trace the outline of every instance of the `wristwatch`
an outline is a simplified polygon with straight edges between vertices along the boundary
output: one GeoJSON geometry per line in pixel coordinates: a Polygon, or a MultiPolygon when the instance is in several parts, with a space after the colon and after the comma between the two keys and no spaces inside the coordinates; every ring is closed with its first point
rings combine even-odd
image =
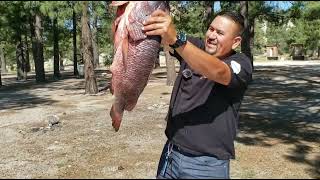
{"type": "Polygon", "coordinates": [[[184,32],[182,32],[177,35],[177,39],[175,43],[171,45],[168,45],[172,48],[175,49],[182,46],[182,45],[186,44],[187,40],[186,35],[184,32]]]}

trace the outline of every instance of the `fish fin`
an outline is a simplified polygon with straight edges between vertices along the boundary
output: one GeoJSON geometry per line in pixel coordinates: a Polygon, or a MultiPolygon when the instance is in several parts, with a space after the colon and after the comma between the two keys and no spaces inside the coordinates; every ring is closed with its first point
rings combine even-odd
{"type": "Polygon", "coordinates": [[[116,110],[114,105],[112,105],[112,107],[110,111],[110,115],[112,119],[112,125],[115,131],[117,132],[119,130],[123,114],[124,113],[121,113],[117,111],[116,110]]]}
{"type": "Polygon", "coordinates": [[[132,111],[136,105],[137,103],[137,99],[133,99],[135,100],[128,100],[128,101],[125,106],[125,110],[130,111],[132,111]]]}
{"type": "Polygon", "coordinates": [[[127,65],[127,60],[128,56],[129,44],[128,36],[124,38],[122,42],[122,50],[121,48],[123,57],[122,59],[123,61],[124,70],[126,73],[127,65]]]}
{"type": "Polygon", "coordinates": [[[111,79],[110,87],[110,91],[113,96],[114,93],[114,87],[111,79]]]}
{"type": "Polygon", "coordinates": [[[136,21],[133,21],[132,23],[131,21],[127,28],[128,30],[128,32],[133,41],[137,41],[140,40],[145,39],[148,37],[143,33],[142,28],[143,25],[140,23],[136,21]]]}
{"type": "Polygon", "coordinates": [[[117,27],[116,22],[115,20],[112,24],[112,29],[111,27],[112,33],[113,41],[115,41],[115,34],[117,27]]]}
{"type": "Polygon", "coordinates": [[[112,28],[113,40],[115,40],[115,36],[118,26],[119,23],[122,17],[121,17],[124,13],[129,1],[114,1],[109,5],[112,6],[116,6],[118,7],[116,13],[115,19],[113,23],[112,24],[112,28]]]}
{"type": "Polygon", "coordinates": [[[110,116],[112,119],[112,125],[115,131],[117,132],[119,130],[121,123],[123,115],[124,109],[125,104],[123,98],[117,98],[117,96],[115,102],[112,106],[110,112],[110,116]]]}
{"type": "Polygon", "coordinates": [[[116,17],[118,17],[122,15],[125,11],[126,8],[129,3],[128,2],[130,1],[121,1],[117,2],[113,1],[110,5],[110,6],[114,6],[118,7],[116,13],[116,17]]]}
{"type": "Polygon", "coordinates": [[[130,1],[112,1],[110,5],[108,6],[120,6],[125,4],[129,2],[130,1]]]}

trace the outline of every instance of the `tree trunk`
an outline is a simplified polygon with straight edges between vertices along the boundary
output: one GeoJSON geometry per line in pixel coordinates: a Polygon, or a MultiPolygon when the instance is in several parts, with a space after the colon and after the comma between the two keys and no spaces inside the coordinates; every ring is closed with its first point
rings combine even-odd
{"type": "Polygon", "coordinates": [[[60,67],[60,71],[64,71],[63,55],[62,57],[61,52],[59,52],[59,58],[60,62],[59,67],[60,67]]]}
{"type": "Polygon", "coordinates": [[[242,36],[241,47],[241,51],[250,58],[252,64],[253,66],[253,57],[251,51],[250,42],[251,44],[250,31],[249,21],[248,8],[248,1],[240,1],[240,10],[241,14],[244,18],[244,31],[242,36]]]}
{"type": "Polygon", "coordinates": [[[2,74],[1,69],[1,58],[0,60],[0,88],[2,87],[2,83],[1,72],[2,74]]]}
{"type": "Polygon", "coordinates": [[[26,82],[27,78],[27,47],[26,34],[24,37],[24,41],[21,41],[23,51],[22,56],[23,54],[22,63],[23,78],[26,82]]]}
{"type": "Polygon", "coordinates": [[[82,30],[82,37],[81,35],[82,43],[83,53],[85,72],[85,94],[96,94],[98,93],[98,89],[95,75],[94,71],[93,52],[92,43],[92,39],[90,30],[88,22],[88,18],[87,14],[88,10],[88,2],[83,0],[82,5],[82,16],[81,20],[82,30]]]}
{"type": "Polygon", "coordinates": [[[320,46],[318,46],[318,55],[317,56],[319,60],[320,54],[320,46]]]}
{"type": "Polygon", "coordinates": [[[251,60],[253,66],[253,55],[251,51],[253,49],[254,45],[254,36],[255,32],[254,30],[255,22],[255,18],[254,18],[250,20],[249,23],[249,32],[250,42],[249,40],[250,44],[250,50],[251,58],[250,56],[251,60]]]}
{"type": "Polygon", "coordinates": [[[76,37],[77,25],[76,21],[77,23],[76,15],[74,7],[73,8],[73,31],[72,29],[73,35],[73,54],[74,70],[74,75],[77,76],[78,76],[79,72],[78,74],[77,63],[78,63],[77,60],[77,48],[76,37]]]}
{"type": "Polygon", "coordinates": [[[214,10],[213,12],[214,6],[214,1],[204,1],[204,5],[205,9],[203,22],[204,26],[204,32],[206,32],[213,19],[214,10]]]}
{"type": "Polygon", "coordinates": [[[176,79],[175,63],[173,59],[170,55],[169,52],[168,47],[166,47],[164,48],[165,54],[166,63],[167,77],[167,85],[169,86],[173,86],[176,79]]]}
{"type": "Polygon", "coordinates": [[[2,61],[4,60],[3,49],[0,45],[0,89],[2,86],[2,80],[1,76],[2,72],[2,61]]]}
{"type": "Polygon", "coordinates": [[[0,47],[0,62],[1,60],[0,65],[0,69],[2,73],[7,73],[6,64],[6,62],[4,54],[4,49],[1,45],[0,47]]]}
{"type": "Polygon", "coordinates": [[[31,71],[30,65],[30,61],[29,48],[28,34],[26,31],[25,36],[25,61],[26,59],[25,64],[26,62],[25,67],[25,73],[27,73],[31,71]]]}
{"type": "Polygon", "coordinates": [[[92,2],[92,6],[93,20],[92,37],[93,54],[94,62],[94,68],[99,67],[99,47],[97,41],[97,22],[98,18],[96,10],[94,8],[95,6],[93,5],[97,2],[93,1],[92,2]]]}
{"type": "Polygon", "coordinates": [[[53,37],[54,45],[53,49],[54,53],[54,79],[59,79],[61,75],[60,74],[59,61],[60,63],[59,58],[59,36],[58,38],[59,34],[57,24],[57,14],[59,13],[56,13],[56,15],[53,20],[53,37]]]}
{"type": "Polygon", "coordinates": [[[15,79],[19,80],[22,80],[24,76],[23,77],[24,73],[23,66],[25,63],[24,55],[23,44],[21,39],[21,35],[19,31],[17,36],[18,38],[16,46],[16,57],[17,69],[16,67],[17,73],[17,78],[15,79]]]}
{"type": "Polygon", "coordinates": [[[41,16],[37,13],[36,13],[34,18],[34,22],[30,24],[31,26],[32,45],[33,53],[35,68],[36,78],[36,82],[45,82],[44,60],[43,53],[43,48],[42,29],[42,22],[41,16]]]}

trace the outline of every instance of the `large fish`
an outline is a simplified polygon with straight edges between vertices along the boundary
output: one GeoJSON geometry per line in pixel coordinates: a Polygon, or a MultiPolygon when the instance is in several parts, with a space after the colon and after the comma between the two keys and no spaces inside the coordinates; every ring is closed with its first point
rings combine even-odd
{"type": "Polygon", "coordinates": [[[139,97],[147,84],[150,75],[158,55],[161,40],[160,36],[146,36],[142,30],[143,24],[142,26],[143,21],[147,19],[154,10],[161,9],[168,12],[169,8],[168,3],[164,1],[113,1],[110,6],[117,6],[117,15],[112,27],[114,34],[114,55],[113,62],[110,68],[112,74],[111,87],[111,93],[114,95],[115,99],[110,111],[110,115],[112,119],[112,125],[116,131],[118,131],[122,120],[124,110],[130,111],[135,107],[139,97]]]}

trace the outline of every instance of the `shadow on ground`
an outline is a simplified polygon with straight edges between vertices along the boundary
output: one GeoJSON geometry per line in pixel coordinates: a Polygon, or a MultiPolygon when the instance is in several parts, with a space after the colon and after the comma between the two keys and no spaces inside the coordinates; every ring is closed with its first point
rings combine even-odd
{"type": "MultiPolygon", "coordinates": [[[[84,90],[85,81],[82,77],[74,76],[72,71],[62,71],[60,79],[54,79],[51,73],[46,74],[46,82],[40,83],[36,83],[34,75],[29,75],[27,81],[16,81],[15,77],[3,78],[4,83],[5,85],[0,88],[0,110],[20,110],[24,109],[31,108],[43,105],[51,105],[57,102],[49,97],[39,95],[40,93],[37,96],[37,92],[42,91],[51,92],[49,91],[63,90],[67,90],[74,91],[78,92],[82,90],[79,94],[84,94],[84,90]],[[69,80],[70,84],[63,82],[69,80]],[[36,92],[29,92],[34,91],[36,92]]],[[[99,90],[106,90],[109,85],[110,78],[105,77],[105,74],[110,72],[105,70],[97,70],[96,73],[97,82],[99,90]]]]}
{"type": "MultiPolygon", "coordinates": [[[[14,76],[8,77],[10,78],[2,77],[5,85],[0,88],[0,110],[20,110],[24,109],[31,108],[42,105],[50,105],[56,102],[50,98],[34,95],[37,93],[30,93],[30,90],[41,91],[48,91],[65,90],[73,92],[74,91],[82,91],[78,94],[84,94],[85,81],[83,77],[75,76],[72,71],[62,71],[60,79],[54,79],[51,71],[46,74],[46,82],[40,83],[36,83],[35,79],[35,75],[28,75],[28,81],[17,81],[14,76]],[[69,80],[71,82],[68,84],[63,81],[69,80]]],[[[102,69],[98,69],[94,71],[96,76],[99,91],[107,91],[110,87],[111,71],[102,69]]],[[[156,81],[159,79],[166,78],[165,68],[157,68],[152,74],[149,81],[156,81]]]]}
{"type": "MultiPolygon", "coordinates": [[[[280,143],[294,145],[288,155],[283,155],[289,160],[296,163],[302,163],[308,165],[311,176],[315,178],[320,178],[320,154],[311,160],[307,156],[319,148],[320,140],[320,65],[315,65],[311,66],[255,66],[254,79],[247,92],[242,105],[239,125],[242,136],[237,138],[237,142],[247,145],[258,146],[274,146],[268,140],[273,139],[277,139],[280,143]],[[315,147],[310,145],[315,143],[315,147]]],[[[9,109],[18,110],[43,105],[49,105],[55,103],[55,101],[45,96],[39,96],[34,92],[31,93],[30,90],[55,91],[60,89],[77,91],[82,89],[81,93],[84,93],[84,79],[79,79],[70,72],[64,72],[60,80],[54,80],[49,77],[48,82],[40,84],[35,83],[33,78],[26,82],[16,82],[6,85],[0,89],[0,109],[9,109]],[[70,84],[64,83],[60,81],[70,81],[70,84]]],[[[98,71],[97,74],[99,88],[105,88],[110,81],[110,76],[103,75],[103,73],[110,75],[110,72],[104,71],[98,71]]],[[[150,79],[152,81],[165,78],[165,69],[161,69],[154,72],[150,79]]]]}
{"type": "Polygon", "coordinates": [[[273,146],[267,140],[274,138],[278,140],[282,143],[294,145],[294,147],[285,158],[296,163],[304,163],[308,165],[310,174],[315,178],[320,178],[320,154],[312,161],[307,158],[307,155],[318,148],[320,143],[320,70],[320,65],[316,66],[281,66],[277,67],[271,66],[261,66],[255,68],[254,79],[247,92],[242,105],[239,125],[242,136],[237,138],[237,142],[248,145],[261,146],[273,146]],[[316,143],[316,147],[312,147],[306,144],[310,142],[316,143]]]}

